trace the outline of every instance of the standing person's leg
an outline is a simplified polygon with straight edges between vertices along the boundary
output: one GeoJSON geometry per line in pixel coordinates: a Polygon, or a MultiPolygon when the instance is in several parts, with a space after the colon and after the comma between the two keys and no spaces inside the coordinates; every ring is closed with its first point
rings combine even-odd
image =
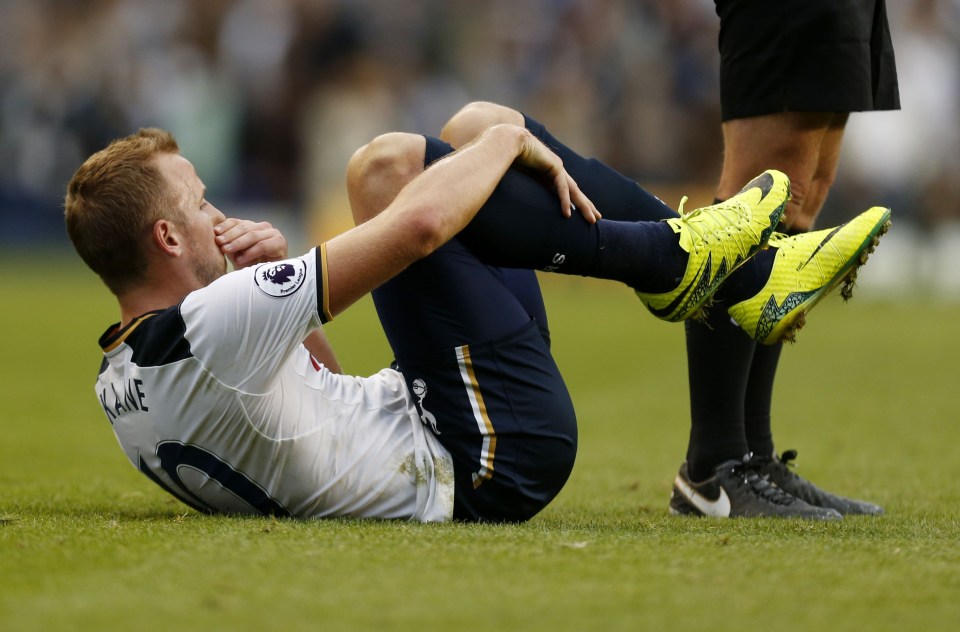
{"type": "MultiPolygon", "coordinates": [[[[831,507],[845,514],[882,514],[884,509],[872,503],[838,496],[822,490],[792,472],[786,466],[796,455],[796,451],[788,450],[781,456],[776,455],[772,427],[772,401],[776,375],[783,343],[778,342],[771,345],[756,344],[753,353],[747,379],[743,405],[745,434],[749,449],[763,474],[783,489],[809,503],[825,507],[831,507]]],[[[812,230],[837,175],[844,130],[849,113],[820,114],[825,120],[821,142],[812,152],[816,155],[816,165],[809,182],[802,185],[806,192],[800,207],[790,208],[784,218],[784,232],[791,235],[801,234],[812,230]]],[[[772,156],[767,159],[761,155],[767,165],[783,164],[783,169],[789,174],[794,167],[782,162],[784,156],[772,156]]],[[[794,118],[815,116],[810,113],[793,113],[794,118]]],[[[749,159],[742,161],[744,170],[749,169],[750,163],[749,159]]],[[[749,136],[749,129],[742,129],[742,136],[749,136]]]]}
{"type": "MultiPolygon", "coordinates": [[[[707,322],[686,322],[688,369],[691,406],[691,429],[686,459],[691,480],[702,481],[709,477],[717,465],[727,460],[739,458],[752,450],[744,425],[751,369],[758,344],[720,310],[707,322]]],[[[717,192],[717,199],[725,199],[737,191],[736,185],[755,164],[775,164],[791,178],[791,195],[785,214],[786,222],[800,216],[803,203],[808,200],[820,146],[823,141],[832,115],[781,113],[774,115],[731,120],[723,124],[725,147],[723,170],[717,192]]],[[[752,405],[751,414],[761,417],[765,412],[752,405]]],[[[774,353],[759,352],[766,358],[779,353],[779,342],[774,353]]],[[[774,361],[768,370],[771,374],[777,366],[774,361]]]]}
{"type": "MultiPolygon", "coordinates": [[[[750,161],[784,165],[784,169],[789,175],[791,170],[799,174],[802,179],[799,187],[805,192],[798,206],[788,205],[784,220],[784,233],[798,234],[812,230],[836,176],[844,128],[848,117],[846,112],[826,115],[786,113],[794,121],[808,121],[810,126],[792,124],[784,131],[789,136],[796,135],[796,128],[809,129],[814,140],[818,135],[821,139],[818,147],[811,143],[799,143],[805,150],[815,155],[815,166],[810,178],[806,160],[798,161],[806,167],[801,170],[795,165],[785,162],[782,156],[768,156],[742,151],[738,154],[748,157],[730,165],[731,171],[748,169],[750,161]]],[[[747,382],[743,407],[746,438],[750,452],[759,455],[773,455],[774,449],[771,422],[771,412],[774,383],[783,342],[770,345],[755,344],[747,382]]],[[[750,132],[748,124],[730,135],[748,136],[750,132]]],[[[738,138],[734,143],[739,145],[748,142],[747,138],[738,138]]]]}
{"type": "MultiPolygon", "coordinates": [[[[755,455],[751,460],[763,476],[778,484],[779,488],[814,506],[830,508],[846,513],[877,513],[880,509],[870,504],[829,496],[792,474],[775,455],[771,419],[772,396],[782,343],[758,344],[730,319],[718,314],[706,323],[691,321],[686,322],[689,385],[691,406],[691,428],[685,467],[689,481],[708,480],[717,468],[748,453],[755,455]]],[[[811,229],[835,177],[843,128],[847,118],[845,114],[783,112],[779,114],[733,120],[724,123],[725,153],[723,172],[717,195],[719,199],[730,191],[736,181],[757,164],[774,165],[789,175],[798,195],[788,203],[783,229],[789,235],[801,235],[811,229]]],[[[680,492],[675,491],[671,502],[675,509],[686,507],[687,503],[680,492]]],[[[772,251],[782,242],[771,241],[772,251]]]]}
{"type": "MultiPolygon", "coordinates": [[[[719,47],[721,59],[720,81],[725,155],[717,196],[721,199],[731,194],[753,165],[781,169],[791,177],[795,191],[784,220],[786,231],[797,236],[787,240],[771,239],[772,250],[780,246],[771,275],[799,276],[811,267],[790,248],[790,243],[820,246],[831,239],[829,235],[802,235],[810,231],[835,177],[844,125],[849,111],[899,108],[895,67],[883,0],[839,6],[827,0],[787,0],[773,4],[757,0],[714,0],[720,21],[719,47]]],[[[805,494],[774,455],[769,411],[781,345],[755,345],[751,338],[770,343],[768,323],[760,326],[767,313],[777,314],[792,302],[805,300],[793,285],[780,287],[768,284],[760,296],[769,288],[771,304],[753,300],[730,306],[730,315],[741,321],[747,311],[760,312],[756,327],[744,327],[749,337],[721,318],[709,329],[694,323],[687,323],[692,420],[688,457],[692,474],[708,477],[713,465],[745,448],[763,456],[751,460],[751,465],[781,488],[813,504],[850,512],[850,506],[824,501],[823,495],[805,494]]],[[[877,221],[858,248],[872,249],[865,240],[874,240],[887,229],[889,212],[874,208],[853,221],[858,223],[867,213],[877,221]]],[[[675,487],[671,505],[684,505],[682,488],[675,487]]],[[[837,284],[838,277],[826,275],[822,295],[837,284]]],[[[843,279],[846,293],[856,275],[852,273],[843,279]]],[[[797,314],[796,328],[802,325],[804,314],[797,314]]]]}

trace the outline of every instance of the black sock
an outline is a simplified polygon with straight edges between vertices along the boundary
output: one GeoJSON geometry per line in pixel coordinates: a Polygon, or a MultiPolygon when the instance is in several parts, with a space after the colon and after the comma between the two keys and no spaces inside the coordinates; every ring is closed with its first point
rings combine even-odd
{"type": "Polygon", "coordinates": [[[691,479],[697,482],[709,478],[715,466],[724,461],[741,457],[749,451],[744,429],[744,405],[749,369],[756,343],[731,321],[722,305],[716,305],[708,313],[706,322],[685,321],[691,413],[691,428],[686,458],[691,479]]]}
{"type": "MultiPolygon", "coordinates": [[[[745,403],[745,433],[750,451],[756,454],[766,456],[772,455],[774,451],[771,422],[772,397],[776,373],[783,344],[778,342],[772,345],[757,344],[754,352],[747,384],[745,403]]],[[[797,235],[808,231],[799,229],[789,229],[781,224],[776,229],[789,235],[797,235]]]]}
{"type": "MultiPolygon", "coordinates": [[[[744,425],[744,401],[755,344],[728,316],[727,307],[752,296],[764,285],[772,267],[772,258],[761,252],[732,274],[716,294],[706,321],[686,321],[685,327],[691,414],[691,426],[686,458],[691,479],[699,482],[710,477],[715,466],[724,461],[741,457],[749,451],[744,425]]],[[[715,198],[714,204],[723,201],[715,198]]]]}
{"type": "Polygon", "coordinates": [[[772,434],[771,419],[772,397],[776,372],[782,347],[782,342],[771,345],[756,344],[749,371],[744,404],[744,429],[749,451],[762,456],[771,456],[774,452],[774,444],[772,434]]]}

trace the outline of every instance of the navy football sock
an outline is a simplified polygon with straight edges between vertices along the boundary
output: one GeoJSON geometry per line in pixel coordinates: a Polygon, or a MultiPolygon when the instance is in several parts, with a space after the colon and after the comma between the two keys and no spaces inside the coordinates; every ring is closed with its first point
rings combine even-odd
{"type": "Polygon", "coordinates": [[[658,198],[635,182],[598,160],[582,156],[565,145],[549,133],[545,126],[528,116],[524,115],[525,127],[561,158],[564,167],[587,197],[591,199],[606,219],[621,221],[657,221],[670,218],[678,217],[678,213],[658,198]]]}
{"type": "Polygon", "coordinates": [[[585,158],[559,141],[541,123],[524,114],[525,127],[561,158],[565,167],[584,193],[593,201],[606,220],[598,225],[601,237],[597,261],[598,268],[606,278],[616,278],[645,293],[663,293],[674,289],[685,273],[688,254],[678,247],[678,237],[668,225],[662,222],[654,226],[629,224],[644,221],[657,221],[678,216],[675,210],[628,178],[596,159],[585,158]]]}
{"type": "MultiPolygon", "coordinates": [[[[631,221],[602,220],[590,225],[575,211],[570,219],[561,216],[557,195],[547,184],[522,171],[512,169],[508,171],[475,217],[458,237],[482,262],[499,267],[536,269],[619,281],[645,292],[664,292],[674,289],[685,271],[687,255],[679,246],[679,240],[669,225],[659,220],[676,214],[635,183],[597,161],[586,160],[567,149],[570,167],[577,171],[580,187],[596,191],[618,217],[631,217],[631,221]],[[651,216],[649,221],[638,220],[644,214],[651,216]]],[[[426,165],[452,151],[452,147],[436,138],[427,137],[426,165]]]]}
{"type": "Polygon", "coordinates": [[[645,293],[663,293],[675,289],[685,274],[688,254],[679,247],[678,236],[666,222],[622,222],[602,221],[597,225],[600,232],[600,246],[597,258],[597,268],[610,277],[622,280],[635,289],[645,293]]]}
{"type": "Polygon", "coordinates": [[[718,305],[723,305],[723,313],[730,306],[750,298],[757,294],[763,287],[769,279],[777,249],[769,248],[758,253],[731,274],[724,282],[715,294],[715,300],[718,305]]]}

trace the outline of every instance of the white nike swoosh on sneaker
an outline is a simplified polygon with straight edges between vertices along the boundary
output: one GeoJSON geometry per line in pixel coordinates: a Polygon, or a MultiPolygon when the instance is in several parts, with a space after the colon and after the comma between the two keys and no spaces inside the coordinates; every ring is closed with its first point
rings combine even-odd
{"type": "Polygon", "coordinates": [[[675,479],[675,485],[677,489],[684,497],[689,502],[699,511],[706,516],[723,518],[730,516],[731,506],[729,498],[724,489],[720,486],[720,496],[715,500],[710,500],[696,491],[683,477],[678,475],[675,479]]]}

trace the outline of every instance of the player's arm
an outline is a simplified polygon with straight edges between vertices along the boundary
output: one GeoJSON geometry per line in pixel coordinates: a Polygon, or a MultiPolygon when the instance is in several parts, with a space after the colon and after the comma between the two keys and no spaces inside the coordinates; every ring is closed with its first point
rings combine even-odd
{"type": "Polygon", "coordinates": [[[342,369],[337,359],[331,346],[322,329],[316,329],[309,334],[303,342],[303,344],[313,357],[333,373],[342,373],[342,369]]]}
{"type": "MultiPolygon", "coordinates": [[[[215,227],[216,241],[221,250],[237,269],[260,263],[285,260],[288,256],[288,244],[282,233],[268,222],[257,222],[232,218],[228,218],[215,227]]],[[[341,368],[332,348],[322,330],[317,328],[303,340],[303,344],[315,359],[324,364],[326,368],[335,373],[341,373],[341,368]]]]}
{"type": "Polygon", "coordinates": [[[580,190],[563,167],[560,159],[524,128],[512,125],[498,125],[488,129],[475,140],[435,163],[407,184],[383,212],[326,243],[327,307],[331,315],[335,315],[416,261],[428,255],[448,241],[468,224],[491,194],[502,177],[511,166],[522,166],[540,174],[552,183],[558,194],[560,210],[568,218],[575,207],[589,221],[595,221],[600,217],[594,205],[580,190]]]}

